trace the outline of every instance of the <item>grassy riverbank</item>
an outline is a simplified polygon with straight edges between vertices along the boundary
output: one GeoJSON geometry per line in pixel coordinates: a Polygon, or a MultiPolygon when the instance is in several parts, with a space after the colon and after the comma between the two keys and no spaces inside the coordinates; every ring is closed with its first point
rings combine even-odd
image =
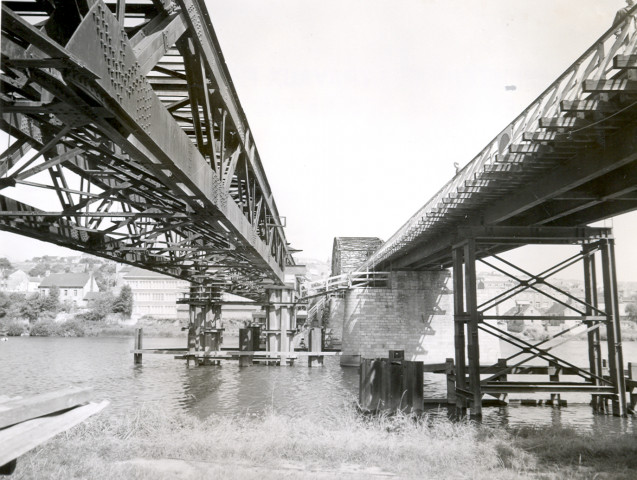
{"type": "Polygon", "coordinates": [[[14,478],[19,479],[113,479],[169,479],[238,478],[245,479],[418,478],[463,478],[496,480],[521,478],[550,479],[633,479],[637,468],[637,437],[628,435],[612,437],[594,436],[563,428],[508,430],[482,427],[469,423],[453,423],[443,419],[414,419],[407,417],[363,418],[353,410],[316,419],[288,417],[270,413],[262,416],[227,417],[213,416],[204,421],[188,416],[144,409],[127,418],[112,418],[103,414],[59,436],[21,458],[14,478]]]}

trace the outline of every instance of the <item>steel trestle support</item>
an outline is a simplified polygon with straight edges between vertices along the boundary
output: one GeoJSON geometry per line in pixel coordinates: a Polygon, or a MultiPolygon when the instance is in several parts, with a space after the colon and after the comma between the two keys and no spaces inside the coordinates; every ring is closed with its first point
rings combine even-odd
{"type": "MultiPolygon", "coordinates": [[[[534,228],[515,227],[516,235],[510,239],[503,237],[503,230],[483,230],[452,247],[454,294],[455,382],[456,413],[461,416],[466,415],[468,406],[472,418],[482,418],[482,396],[486,394],[496,396],[501,400],[511,393],[551,393],[551,405],[561,405],[560,392],[588,393],[592,395],[591,404],[595,412],[607,412],[607,400],[612,401],[612,415],[627,416],[626,387],[624,371],[614,252],[614,240],[610,229],[567,230],[558,228],[553,229],[554,237],[547,240],[547,234],[551,229],[545,229],[541,237],[534,238],[534,228]],[[560,322],[578,322],[535,344],[495,326],[495,322],[526,321],[524,316],[496,315],[487,312],[525,290],[544,296],[580,315],[563,315],[550,318],[560,322]],[[492,247],[514,238],[519,240],[522,232],[525,244],[570,244],[581,245],[581,252],[536,275],[526,271],[510,261],[494,257],[516,272],[511,273],[484,259],[492,247]],[[518,283],[503,293],[478,303],[476,261],[494,268],[518,283]],[[517,347],[520,351],[487,367],[480,365],[479,329],[517,347]],[[584,285],[584,300],[546,281],[549,277],[580,261],[583,263],[584,285]],[[572,364],[550,350],[584,334],[587,338],[588,352],[588,368],[572,364]],[[532,372],[538,369],[528,363],[535,358],[548,362],[549,381],[518,382],[507,380],[507,375],[521,371],[532,372]],[[600,329],[606,326],[608,368],[603,368],[602,345],[600,329]],[[596,257],[601,257],[601,287],[603,306],[598,300],[596,257]],[[566,381],[559,373],[580,376],[580,382],[566,381]],[[521,357],[514,363],[507,363],[517,357],[521,357]]],[[[528,316],[530,321],[547,321],[548,316],[528,316]]]]}

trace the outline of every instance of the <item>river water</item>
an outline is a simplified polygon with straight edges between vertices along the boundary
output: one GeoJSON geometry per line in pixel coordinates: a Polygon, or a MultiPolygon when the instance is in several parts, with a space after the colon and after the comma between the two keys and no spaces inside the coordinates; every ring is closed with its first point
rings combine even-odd
{"type": "MultiPolygon", "coordinates": [[[[104,338],[12,337],[6,342],[0,342],[0,395],[29,395],[72,386],[94,386],[96,400],[110,399],[109,415],[121,415],[133,411],[141,405],[172,410],[183,410],[202,418],[214,414],[232,415],[263,412],[268,410],[295,415],[320,415],[349,407],[358,397],[358,368],[341,368],[336,356],[325,357],[324,368],[308,368],[303,358],[293,367],[258,366],[239,368],[237,362],[222,362],[222,366],[186,367],[185,361],[174,360],[172,355],[143,355],[143,365],[134,366],[132,356],[133,339],[124,338],[104,338]]],[[[568,398],[569,406],[564,408],[513,406],[483,409],[484,422],[493,425],[566,425],[585,430],[637,433],[637,421],[604,415],[594,415],[586,404],[587,396],[568,398]]],[[[445,375],[427,374],[425,380],[425,397],[445,397],[445,375]]],[[[144,348],[184,347],[185,338],[144,338],[144,348]]],[[[586,360],[586,343],[581,341],[574,341],[562,347],[564,357],[586,360]]],[[[626,342],[624,346],[625,361],[637,361],[637,342],[626,342]]],[[[431,415],[446,415],[445,411],[432,410],[431,415]]]]}

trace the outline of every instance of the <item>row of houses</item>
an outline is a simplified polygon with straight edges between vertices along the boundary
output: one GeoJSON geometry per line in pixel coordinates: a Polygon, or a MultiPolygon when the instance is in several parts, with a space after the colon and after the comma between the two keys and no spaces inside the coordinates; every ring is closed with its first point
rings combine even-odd
{"type": "MultiPolygon", "coordinates": [[[[133,297],[133,319],[145,316],[164,319],[185,319],[188,315],[188,305],[177,305],[177,301],[189,288],[189,282],[158,273],[131,266],[121,266],[117,272],[117,281],[114,291],[116,295],[124,284],[130,286],[133,297]]],[[[99,295],[100,289],[91,272],[51,274],[45,277],[29,277],[23,270],[18,270],[2,280],[0,284],[0,291],[11,293],[37,293],[41,296],[48,296],[52,288],[58,288],[60,301],[73,303],[79,308],[88,307],[91,301],[99,295]]],[[[224,305],[224,318],[249,319],[254,311],[258,311],[259,307],[224,305]]],[[[245,300],[245,299],[228,294],[224,300],[245,300]]]]}

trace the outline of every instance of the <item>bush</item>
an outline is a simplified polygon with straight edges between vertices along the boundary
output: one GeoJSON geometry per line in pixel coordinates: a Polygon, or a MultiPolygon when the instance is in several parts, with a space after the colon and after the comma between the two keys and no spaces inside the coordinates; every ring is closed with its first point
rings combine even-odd
{"type": "Polygon", "coordinates": [[[31,336],[50,336],[55,335],[57,328],[56,324],[51,320],[39,320],[31,326],[30,333],[31,336]]]}
{"type": "Polygon", "coordinates": [[[55,334],[59,336],[70,337],[83,337],[86,333],[85,328],[82,322],[78,320],[68,320],[68,321],[57,324],[57,326],[55,334]]]}
{"type": "Polygon", "coordinates": [[[0,330],[6,331],[6,336],[19,336],[25,332],[25,327],[23,323],[15,320],[12,320],[4,322],[0,325],[0,330]]]}
{"type": "Polygon", "coordinates": [[[107,292],[105,293],[100,293],[97,298],[90,303],[91,309],[77,316],[87,321],[103,321],[112,311],[112,307],[115,300],[112,294],[107,292]]]}

